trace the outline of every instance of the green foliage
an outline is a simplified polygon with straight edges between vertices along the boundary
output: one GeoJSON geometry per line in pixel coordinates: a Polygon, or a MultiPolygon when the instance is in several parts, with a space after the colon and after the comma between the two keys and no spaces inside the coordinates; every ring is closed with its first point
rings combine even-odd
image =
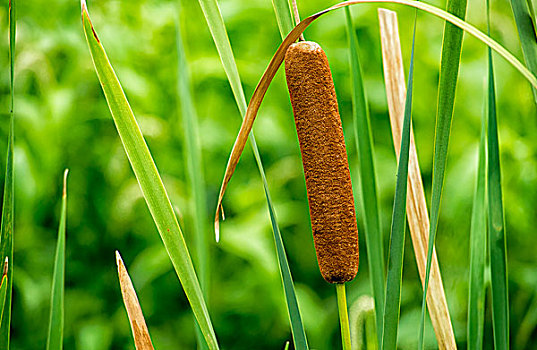
{"type": "MultiPolygon", "coordinates": [[[[379,203],[377,191],[377,180],[374,156],[370,116],[363,79],[362,69],[358,51],[358,42],[349,7],[346,7],[345,12],[349,45],[349,56],[352,87],[352,106],[355,142],[358,158],[358,164],[360,171],[360,188],[362,195],[360,197],[363,210],[361,215],[364,225],[369,272],[371,279],[372,292],[375,302],[376,325],[378,330],[382,330],[382,316],[384,308],[385,268],[383,242],[383,236],[380,222],[379,203]]],[[[381,342],[381,333],[377,333],[379,345],[381,342]]]]}
{"type": "Polygon", "coordinates": [[[51,295],[50,318],[46,350],[63,349],[64,312],[64,302],[65,270],[65,252],[67,205],[67,180],[68,170],[66,169],[64,174],[61,213],[54,265],[52,290],[51,295]]]}
{"type": "MultiPolygon", "coordinates": [[[[308,344],[297,300],[295,288],[279,226],[276,218],[276,214],[269,190],[264,168],[256,143],[255,138],[252,132],[249,138],[251,147],[259,170],[267,203],[277,256],[278,264],[286,301],[287,309],[293,337],[294,345],[296,349],[308,349],[308,344]]],[[[232,90],[238,107],[242,117],[245,117],[247,105],[244,92],[231,46],[228,38],[227,31],[216,0],[199,0],[200,4],[203,10],[208,25],[232,90]]],[[[285,23],[289,24],[287,19],[279,19],[277,23],[285,23]]],[[[276,13],[278,18],[285,15],[278,11],[276,13]]],[[[217,242],[219,239],[219,232],[217,228],[216,236],[217,242]]],[[[281,4],[274,8],[282,11],[281,4]]],[[[280,31],[285,27],[280,26],[280,31]]]]}
{"type": "MultiPolygon", "coordinates": [[[[427,255],[426,276],[423,290],[422,311],[418,344],[419,349],[423,349],[423,340],[427,292],[429,284],[430,272],[438,225],[441,201],[445,175],[448,151],[452,120],[462,47],[463,31],[450,23],[445,23],[440,66],[440,75],[438,89],[438,97],[436,118],[432,186],[432,192],[428,246],[427,255]]],[[[447,0],[447,11],[464,20],[466,16],[467,0],[447,0]]]]}
{"type": "Polygon", "coordinates": [[[17,17],[16,12],[16,0],[10,0],[8,9],[9,13],[9,36],[10,82],[9,86],[10,96],[10,106],[9,127],[4,184],[4,189],[2,205],[2,212],[0,228],[0,255],[3,261],[8,261],[7,278],[6,285],[7,289],[5,299],[3,303],[2,318],[3,322],[0,325],[0,349],[10,349],[10,333],[12,301],[13,269],[13,241],[14,219],[14,166],[13,162],[14,154],[14,96],[15,96],[14,85],[15,50],[16,28],[17,17]]]}
{"type": "Polygon", "coordinates": [[[120,137],[131,165],[167,251],[171,261],[180,280],[205,339],[209,349],[218,349],[218,344],[198,280],[191,261],[189,253],[170,201],[159,174],[139,127],[121,86],[109,61],[102,45],[91,23],[84,0],[82,0],[82,20],[85,34],[97,74],[120,137]]]}
{"type": "MultiPolygon", "coordinates": [[[[533,74],[537,74],[537,38],[535,30],[535,17],[532,1],[516,0],[511,0],[511,5],[517,27],[521,45],[523,50],[525,61],[528,67],[533,74]]],[[[535,87],[532,88],[536,104],[537,102],[537,91],[535,87]]]]}
{"type": "Polygon", "coordinates": [[[479,145],[477,172],[475,189],[472,210],[470,240],[470,269],[468,309],[468,323],[467,327],[468,349],[483,349],[485,305],[485,266],[487,246],[486,183],[486,170],[487,150],[486,148],[487,116],[485,112],[482,117],[481,134],[479,145]]]}
{"type": "Polygon", "coordinates": [[[499,147],[499,141],[497,125],[496,96],[492,54],[489,49],[488,66],[488,111],[487,156],[488,217],[490,260],[492,303],[492,314],[494,337],[494,349],[509,350],[509,298],[508,293],[506,240],[504,218],[499,147]]]}
{"type": "Polygon", "coordinates": [[[288,0],[272,0],[272,2],[277,20],[278,25],[282,39],[292,30],[295,25],[292,14],[292,11],[288,0]]]}
{"type": "MultiPolygon", "coordinates": [[[[46,343],[53,264],[60,216],[58,179],[65,167],[70,167],[64,339],[65,349],[86,350],[131,349],[132,340],[117,284],[117,276],[110,258],[117,248],[132,265],[131,271],[157,349],[196,348],[196,338],[190,309],[123,150],[89,57],[80,24],[80,8],[72,2],[18,2],[19,25],[15,77],[16,129],[14,151],[16,169],[14,219],[15,235],[13,321],[11,343],[13,349],[39,349],[46,343]]],[[[176,1],[91,1],[93,21],[100,23],[99,34],[119,76],[179,217],[187,243],[195,240],[194,233],[187,229],[191,210],[185,160],[185,132],[178,114],[176,35],[176,1]]],[[[226,196],[222,241],[212,249],[210,311],[220,345],[232,349],[281,349],[291,335],[262,183],[258,180],[256,160],[245,152],[226,196]]],[[[279,71],[265,99],[255,129],[260,152],[296,286],[296,292],[311,348],[334,349],[341,343],[333,287],[321,279],[315,259],[298,145],[284,78],[279,71]]],[[[537,162],[535,103],[527,82],[502,59],[494,60],[505,220],[505,231],[509,233],[510,337],[516,349],[531,349],[535,341],[535,247],[537,162]]],[[[436,247],[459,348],[466,347],[470,230],[481,119],[482,83],[487,73],[484,45],[467,35],[462,56],[436,247]]],[[[186,57],[191,74],[192,99],[199,118],[199,136],[206,187],[206,216],[212,218],[216,197],[229,151],[239,126],[237,106],[198,3],[184,1],[181,20],[186,57]]],[[[374,148],[381,226],[390,225],[396,167],[384,93],[376,6],[359,5],[353,9],[353,20],[359,40],[363,79],[367,89],[374,148]]],[[[281,39],[271,1],[219,1],[246,96],[250,95],[281,39]]],[[[421,16],[417,34],[415,83],[412,119],[426,193],[430,196],[440,46],[444,23],[433,16],[421,16]]],[[[355,143],[352,116],[352,84],[348,61],[349,44],[342,12],[323,16],[308,28],[306,37],[321,43],[331,63],[347,144],[355,143]]],[[[422,290],[409,244],[404,264],[398,348],[416,349],[422,290]]],[[[490,16],[498,29],[490,34],[522,58],[509,2],[497,2],[490,16]]],[[[8,55],[0,55],[0,80],[0,149],[6,150],[9,138],[10,81],[8,55]]],[[[371,278],[364,234],[360,235],[361,267],[357,279],[347,286],[349,304],[371,291],[371,278]]],[[[388,6],[398,12],[404,57],[409,58],[413,10],[402,6],[388,6]]],[[[472,23],[481,29],[487,25],[479,1],[468,8],[472,23]]],[[[315,0],[299,3],[303,16],[327,7],[327,1],[315,0]]],[[[354,185],[359,184],[358,154],[355,147],[348,148],[354,185]]],[[[8,36],[7,0],[0,8],[0,29],[8,36]]],[[[426,322],[425,348],[436,347],[433,331],[426,322]]],[[[486,304],[484,334],[492,334],[490,304],[486,304]]],[[[484,336],[484,348],[493,348],[492,337],[484,336]]],[[[8,40],[0,40],[1,52],[9,51],[8,40]]],[[[355,198],[360,207],[363,195],[357,185],[355,198]]],[[[6,163],[0,162],[0,174],[6,173],[6,163]]],[[[361,219],[359,232],[366,232],[361,219]]]]}
{"type": "MultiPolygon", "coordinates": [[[[182,117],[185,143],[185,167],[187,174],[187,181],[189,189],[190,227],[190,231],[195,235],[193,240],[194,246],[195,266],[197,266],[198,276],[205,300],[209,305],[210,271],[210,257],[209,240],[213,236],[207,228],[208,216],[206,212],[207,206],[204,175],[202,167],[201,145],[199,139],[199,133],[198,118],[191,93],[190,78],[190,74],[179,22],[177,26],[178,86],[178,92],[181,108],[179,113],[182,117]]],[[[198,348],[206,348],[202,333],[197,326],[197,334],[198,348]]]]}
{"type": "Polygon", "coordinates": [[[413,92],[414,66],[414,52],[416,35],[417,19],[417,10],[414,19],[414,26],[412,42],[412,47],[408,77],[407,92],[405,101],[403,127],[401,137],[401,146],[397,169],[397,174],[390,235],[390,242],[385,302],[383,317],[382,338],[381,349],[386,350],[396,349],[400,314],[401,294],[402,276],[403,270],[404,246],[406,227],[406,212],[410,139],[413,92]]]}

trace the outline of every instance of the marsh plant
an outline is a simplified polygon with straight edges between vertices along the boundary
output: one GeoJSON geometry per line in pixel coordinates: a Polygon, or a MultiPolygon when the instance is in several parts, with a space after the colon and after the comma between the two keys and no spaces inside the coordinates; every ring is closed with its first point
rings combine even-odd
{"type": "Polygon", "coordinates": [[[3,271],[0,287],[0,349],[119,349],[197,348],[202,349],[430,349],[533,349],[537,343],[537,304],[534,254],[537,192],[537,125],[534,120],[537,100],[537,42],[534,4],[530,1],[501,2],[454,0],[433,4],[412,0],[351,0],[336,4],[314,1],[106,1],[32,4],[11,0],[2,7],[0,24],[8,34],[2,79],[3,127],[6,155],[0,242],[3,271]]]}

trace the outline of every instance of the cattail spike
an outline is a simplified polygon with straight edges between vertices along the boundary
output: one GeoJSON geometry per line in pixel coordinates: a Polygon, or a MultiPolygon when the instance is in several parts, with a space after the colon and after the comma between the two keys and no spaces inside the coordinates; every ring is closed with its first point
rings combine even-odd
{"type": "Polygon", "coordinates": [[[317,43],[308,41],[291,44],[285,55],[285,70],[301,151],[310,211],[310,215],[317,258],[323,279],[331,283],[342,283],[352,280],[357,274],[359,261],[358,236],[351,180],[343,132],[331,73],[325,53],[317,43]]]}

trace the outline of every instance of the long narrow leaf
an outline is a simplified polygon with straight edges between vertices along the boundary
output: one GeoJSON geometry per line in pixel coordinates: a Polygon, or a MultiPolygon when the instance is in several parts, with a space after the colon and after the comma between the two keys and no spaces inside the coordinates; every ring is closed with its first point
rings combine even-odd
{"type": "MultiPolygon", "coordinates": [[[[194,260],[203,294],[208,305],[209,285],[210,258],[209,245],[209,234],[206,223],[208,221],[204,174],[201,165],[202,161],[202,157],[198,126],[198,119],[191,92],[188,63],[185,56],[185,51],[180,27],[180,23],[176,23],[176,28],[178,64],[178,92],[181,108],[180,112],[183,123],[185,152],[185,167],[187,175],[187,183],[190,191],[189,196],[190,207],[191,230],[194,236],[195,248],[194,260]]],[[[197,340],[199,349],[205,348],[205,343],[203,337],[199,328],[197,328],[197,340]]]]}
{"type": "Polygon", "coordinates": [[[67,204],[67,181],[68,169],[64,171],[61,213],[54,266],[53,279],[51,297],[51,302],[49,328],[47,343],[47,350],[63,350],[64,313],[64,296],[65,274],[65,252],[66,230],[67,204]]]}
{"type": "Polygon", "coordinates": [[[498,350],[509,350],[509,308],[506,247],[506,240],[501,179],[501,172],[499,148],[499,141],[496,110],[496,100],[492,50],[488,49],[488,100],[487,167],[489,245],[490,252],[492,309],[494,341],[494,348],[498,350]]]}
{"type": "MultiPolygon", "coordinates": [[[[532,12],[527,1],[523,0],[511,0],[511,4],[521,43],[525,60],[526,63],[529,69],[533,74],[537,74],[537,38],[534,23],[532,20],[531,12],[532,12]]],[[[537,90],[533,87],[534,98],[537,104],[537,90]]]]}
{"type": "Polygon", "coordinates": [[[405,105],[403,126],[401,140],[401,149],[399,155],[395,193],[392,218],[387,281],[382,333],[382,349],[387,350],[396,349],[398,325],[399,321],[402,278],[405,233],[406,229],[406,212],[408,172],[410,141],[410,131],[412,107],[413,87],[414,55],[415,37],[417,22],[417,10],[416,12],[414,22],[413,38],[405,105]]]}
{"type": "MultiPolygon", "coordinates": [[[[385,81],[394,148],[397,156],[399,158],[406,94],[406,85],[396,12],[384,9],[378,9],[379,17],[385,81]]],[[[426,268],[428,231],[429,227],[428,213],[425,195],[413,132],[411,127],[408,184],[407,217],[419,274],[422,284],[424,284],[426,268]]],[[[431,277],[427,301],[430,316],[440,349],[456,349],[456,344],[437,258],[435,249],[433,251],[433,258],[431,268],[431,277]]]]}
{"type": "MultiPolygon", "coordinates": [[[[419,350],[423,348],[423,343],[426,301],[429,283],[433,249],[435,244],[444,178],[447,159],[449,141],[459,69],[463,35],[463,31],[452,24],[445,22],[441,58],[435,133],[432,188],[431,212],[428,244],[427,265],[423,295],[418,346],[419,350]]],[[[466,14],[467,0],[448,0],[447,11],[464,20],[466,14]]]]}
{"type": "Polygon", "coordinates": [[[142,311],[140,304],[130,277],[119,252],[116,250],[116,262],[118,271],[118,275],[123,301],[126,309],[130,324],[136,349],[139,350],[153,350],[154,348],[150,336],[142,311]]]}
{"type": "Polygon", "coordinates": [[[372,136],[369,111],[358,52],[358,43],[349,7],[345,11],[347,32],[349,44],[350,73],[352,85],[353,119],[355,130],[355,136],[360,172],[361,203],[363,208],[362,219],[364,223],[369,270],[373,295],[375,303],[375,309],[378,343],[381,344],[382,316],[384,305],[385,268],[383,246],[383,238],[380,221],[380,211],[378,202],[377,185],[372,136]]]}
{"type": "Polygon", "coordinates": [[[209,246],[207,236],[206,222],[208,218],[206,214],[206,201],[204,173],[201,165],[202,161],[201,148],[199,136],[198,118],[191,92],[188,64],[185,55],[183,42],[179,22],[176,27],[177,31],[178,78],[178,92],[181,107],[180,111],[183,124],[185,143],[185,159],[187,176],[187,180],[190,190],[192,212],[193,232],[196,243],[195,260],[200,282],[205,295],[209,282],[209,246]]]}
{"type": "Polygon", "coordinates": [[[486,161],[487,153],[486,144],[487,116],[485,112],[482,119],[482,128],[479,146],[478,163],[476,183],[472,212],[472,216],[470,238],[470,267],[467,338],[468,338],[468,350],[472,349],[479,350],[483,348],[484,321],[485,301],[485,267],[487,242],[486,191],[486,161]]]}
{"type": "Polygon", "coordinates": [[[13,164],[14,130],[14,66],[16,27],[16,0],[10,0],[9,5],[9,45],[10,67],[10,122],[6,160],[6,170],[4,182],[4,189],[0,235],[0,254],[2,260],[9,261],[7,273],[7,292],[3,315],[3,321],[0,326],[0,350],[9,349],[10,339],[11,310],[12,300],[13,264],[13,240],[14,218],[14,171],[13,164]]]}
{"type": "MultiPolygon", "coordinates": [[[[308,349],[308,345],[295,291],[292,277],[279,227],[277,223],[276,215],[268,187],[263,165],[258,151],[253,133],[250,139],[251,145],[259,170],[263,185],[270,217],[276,249],[280,274],[282,281],[295,349],[308,349]]],[[[242,116],[246,116],[247,105],[238,71],[223,19],[216,0],[199,0],[200,4],[211,32],[221,60],[233,91],[236,103],[242,116]]],[[[215,228],[217,242],[219,238],[219,228],[216,223],[215,228]]],[[[289,20],[280,19],[279,22],[285,23],[289,20]]],[[[283,12],[281,3],[278,7],[283,12]]],[[[280,13],[279,16],[285,17],[285,14],[280,13]]]]}
{"type": "Polygon", "coordinates": [[[295,24],[293,18],[291,9],[288,0],[272,0],[272,2],[277,20],[278,25],[282,39],[292,30],[295,24]]]}
{"type": "Polygon", "coordinates": [[[120,137],[131,165],[150,211],[175,270],[180,280],[191,307],[210,349],[218,349],[218,344],[198,280],[183,235],[179,226],[170,201],[159,174],[148,148],[121,86],[91,23],[85,2],[81,0],[83,28],[96,71],[120,137]]]}

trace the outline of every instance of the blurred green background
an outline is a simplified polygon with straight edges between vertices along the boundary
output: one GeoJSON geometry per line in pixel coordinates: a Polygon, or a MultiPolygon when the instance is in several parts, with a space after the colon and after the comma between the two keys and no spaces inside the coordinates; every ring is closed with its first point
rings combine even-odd
{"type": "MultiPolygon", "coordinates": [[[[87,350],[132,349],[133,345],[117,279],[114,251],[119,249],[132,276],[156,349],[195,348],[193,317],[126,158],[95,73],[82,30],[79,2],[18,1],[15,100],[15,226],[12,349],[36,349],[44,347],[47,334],[53,260],[59,219],[62,171],[69,168],[66,270],[65,348],[87,350]]],[[[192,241],[185,168],[184,139],[177,89],[176,23],[178,16],[178,1],[95,0],[88,3],[93,23],[125,90],[178,214],[186,239],[192,241]]],[[[224,200],[227,220],[221,224],[222,241],[211,245],[211,285],[209,307],[218,339],[223,349],[279,349],[291,338],[264,193],[252,154],[247,147],[224,200]]],[[[537,278],[535,257],[537,214],[537,118],[529,84],[499,57],[495,57],[507,236],[512,343],[516,349],[533,349],[537,340],[537,278]]],[[[311,349],[339,348],[340,339],[334,288],[323,280],[318,270],[312,239],[300,154],[284,74],[280,70],[267,94],[254,128],[286,247],[311,349]]],[[[458,346],[465,347],[468,290],[469,234],[486,71],[486,47],[470,36],[465,37],[437,244],[438,255],[458,346]]],[[[180,21],[198,117],[207,195],[207,235],[213,241],[212,220],[217,195],[229,153],[240,124],[240,116],[198,2],[183,0],[180,21]]],[[[371,112],[386,253],[395,182],[396,167],[383,82],[376,5],[360,5],[352,7],[371,112]]],[[[220,0],[220,4],[248,98],[281,40],[270,0],[220,0]]],[[[427,197],[430,189],[438,74],[443,22],[426,14],[418,15],[414,107],[414,128],[427,197]]],[[[343,10],[318,19],[305,33],[306,39],[319,41],[329,58],[339,99],[354,185],[358,188],[357,162],[352,121],[347,41],[343,10]]],[[[405,253],[399,341],[401,349],[415,349],[422,293],[413,252],[408,235],[405,253]]],[[[0,160],[6,149],[9,109],[8,17],[6,0],[0,8],[1,43],[0,98],[0,160]]],[[[522,58],[509,2],[493,1],[493,37],[522,58]]],[[[361,263],[358,277],[347,286],[349,304],[370,291],[365,244],[361,235],[361,263]]],[[[398,6],[385,6],[398,11],[406,68],[408,64],[414,10],[398,6]]],[[[468,21],[484,30],[484,1],[469,1],[468,21]]],[[[334,3],[323,0],[298,1],[301,14],[305,17],[334,3]]],[[[486,307],[485,348],[491,348],[490,307],[486,307]]],[[[431,349],[437,345],[428,321],[426,342],[431,349]]],[[[363,219],[358,215],[359,230],[363,232],[363,219]]],[[[434,5],[444,8],[446,3],[434,1],[434,5]]],[[[5,162],[0,162],[0,173],[4,174],[5,162]]]]}

